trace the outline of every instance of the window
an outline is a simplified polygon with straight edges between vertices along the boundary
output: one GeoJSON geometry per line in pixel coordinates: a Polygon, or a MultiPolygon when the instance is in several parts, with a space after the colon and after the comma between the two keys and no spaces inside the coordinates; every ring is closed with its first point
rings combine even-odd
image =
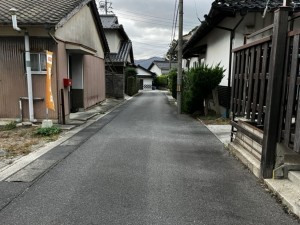
{"type": "Polygon", "coordinates": [[[46,53],[32,53],[30,54],[31,64],[31,70],[33,73],[40,74],[46,74],[46,53]]]}

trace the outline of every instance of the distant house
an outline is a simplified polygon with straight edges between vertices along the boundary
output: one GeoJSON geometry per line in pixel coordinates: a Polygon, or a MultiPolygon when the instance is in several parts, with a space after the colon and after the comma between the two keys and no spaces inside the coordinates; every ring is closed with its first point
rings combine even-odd
{"type": "MultiPolygon", "coordinates": [[[[256,31],[273,23],[273,15],[272,10],[283,4],[282,1],[276,0],[270,1],[268,5],[268,11],[264,17],[263,16],[264,9],[266,8],[266,0],[260,0],[252,1],[248,0],[244,1],[232,0],[215,0],[212,5],[208,15],[204,15],[205,19],[185,44],[183,48],[183,56],[187,62],[188,60],[187,66],[191,68],[195,66],[201,62],[210,65],[217,65],[218,63],[226,69],[223,80],[222,80],[218,89],[219,93],[219,102],[222,107],[222,114],[228,116],[229,114],[230,93],[232,65],[232,49],[241,46],[249,41],[248,35],[256,31]]],[[[255,36],[258,38],[269,34],[266,32],[255,36]]]]}
{"type": "Polygon", "coordinates": [[[134,59],[133,52],[132,43],[125,31],[122,25],[118,23],[118,18],[113,14],[106,15],[102,15],[100,16],[103,26],[105,34],[110,50],[110,54],[107,55],[106,66],[106,94],[110,96],[118,97],[123,98],[125,90],[125,74],[124,74],[126,66],[134,65],[134,59]]]}
{"type": "Polygon", "coordinates": [[[176,69],[178,65],[178,63],[176,62],[171,62],[171,66],[169,61],[153,61],[151,65],[150,65],[148,69],[152,72],[154,73],[158,76],[160,76],[164,74],[168,74],[170,70],[170,65],[171,67],[171,69],[176,69]]]}
{"type": "Polygon", "coordinates": [[[139,78],[140,82],[140,90],[152,90],[153,80],[155,77],[156,76],[155,73],[152,72],[139,65],[138,65],[136,69],[137,73],[137,78],[139,78]]]}
{"type": "Polygon", "coordinates": [[[135,60],[135,64],[138,65],[139,65],[147,69],[151,65],[153,61],[165,61],[165,59],[164,58],[156,57],[150,57],[152,58],[137,60],[135,60]]]}
{"type": "Polygon", "coordinates": [[[57,0],[50,3],[37,0],[21,1],[2,0],[0,10],[0,106],[0,118],[22,118],[26,120],[41,120],[46,118],[44,100],[45,96],[46,60],[45,50],[54,51],[52,73],[52,89],[55,105],[55,111],[49,111],[49,118],[61,122],[68,118],[71,111],[83,110],[105,100],[105,55],[110,51],[103,31],[95,0],[57,0]],[[24,36],[26,30],[29,38],[31,62],[33,99],[34,118],[30,118],[27,84],[25,65],[25,51],[24,36]],[[12,28],[12,20],[9,12],[10,8],[16,8],[18,25],[23,31],[18,32],[12,28]],[[64,84],[64,79],[71,79],[72,84],[67,80],[64,84]]]}

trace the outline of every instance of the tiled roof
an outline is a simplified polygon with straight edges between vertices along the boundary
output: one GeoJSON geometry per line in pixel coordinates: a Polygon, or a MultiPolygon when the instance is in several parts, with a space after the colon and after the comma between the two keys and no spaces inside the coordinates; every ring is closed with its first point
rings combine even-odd
{"type": "Polygon", "coordinates": [[[112,28],[118,28],[121,26],[118,23],[118,18],[116,16],[112,14],[113,15],[100,15],[101,20],[103,27],[103,28],[107,29],[112,28]]]}
{"type": "Polygon", "coordinates": [[[121,36],[122,36],[124,41],[130,41],[130,40],[122,25],[118,23],[118,17],[113,14],[109,15],[100,15],[100,17],[104,30],[117,30],[121,36]]]}
{"type": "MultiPolygon", "coordinates": [[[[267,1],[265,0],[238,0],[240,1],[234,0],[217,0],[212,3],[212,7],[221,9],[225,10],[227,9],[232,10],[236,10],[247,9],[248,11],[253,10],[257,11],[261,10],[265,10],[264,9],[266,6],[267,1]]],[[[283,4],[283,0],[270,0],[268,4],[268,8],[271,9],[277,8],[283,4]]]]}
{"type": "Polygon", "coordinates": [[[17,15],[18,23],[19,25],[26,24],[38,25],[39,24],[51,24],[53,25],[58,23],[62,19],[75,9],[90,2],[92,0],[31,0],[1,0],[0,5],[0,24],[11,24],[11,17],[9,11],[11,8],[15,8],[18,10],[17,15]]]}
{"type": "Polygon", "coordinates": [[[113,53],[110,54],[110,57],[113,62],[126,62],[129,55],[130,53],[131,55],[132,47],[132,43],[129,41],[125,41],[121,43],[121,46],[118,53],[117,54],[113,53]]]}
{"type": "MultiPolygon", "coordinates": [[[[150,65],[149,69],[151,69],[152,66],[155,65],[162,70],[169,70],[170,66],[170,62],[168,61],[152,61],[154,62],[150,65]]],[[[176,62],[171,62],[171,68],[177,68],[178,63],[176,62]]]]}
{"type": "MultiPolygon", "coordinates": [[[[245,14],[248,12],[262,12],[266,9],[266,4],[268,1],[268,7],[267,5],[269,11],[273,11],[279,7],[283,5],[283,0],[268,0],[270,1],[264,0],[215,0],[212,4],[211,8],[208,14],[204,16],[206,21],[203,21],[196,31],[186,44],[184,45],[183,52],[184,55],[188,53],[189,48],[199,41],[201,39],[215,27],[219,23],[227,16],[235,16],[236,13],[245,14]]],[[[293,0],[291,4],[293,10],[300,11],[300,0],[293,0]]]]}

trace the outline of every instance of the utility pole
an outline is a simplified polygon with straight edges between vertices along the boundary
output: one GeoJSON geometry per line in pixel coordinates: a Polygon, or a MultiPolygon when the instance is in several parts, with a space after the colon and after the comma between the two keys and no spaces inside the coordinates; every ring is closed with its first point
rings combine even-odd
{"type": "Polygon", "coordinates": [[[108,9],[107,5],[107,3],[108,5],[107,0],[105,0],[105,12],[106,16],[108,13],[108,9]]]}
{"type": "Polygon", "coordinates": [[[179,25],[178,44],[178,66],[177,83],[177,104],[178,114],[181,114],[182,96],[182,58],[183,36],[183,0],[179,0],[179,8],[178,6],[179,12],[179,25]]]}

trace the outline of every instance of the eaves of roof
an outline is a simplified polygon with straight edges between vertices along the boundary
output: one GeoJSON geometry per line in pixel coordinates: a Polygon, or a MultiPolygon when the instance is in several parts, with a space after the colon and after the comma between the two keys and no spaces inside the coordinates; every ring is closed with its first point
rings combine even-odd
{"type": "Polygon", "coordinates": [[[108,44],[103,29],[95,0],[42,0],[44,1],[36,0],[13,0],[15,1],[7,0],[1,0],[0,15],[0,25],[11,25],[11,17],[8,9],[15,8],[18,10],[17,13],[18,24],[20,27],[25,26],[39,25],[43,25],[48,28],[57,28],[62,26],[73,16],[78,12],[85,6],[88,5],[91,9],[95,23],[97,27],[98,33],[101,39],[105,54],[109,52],[108,44]]]}
{"type": "Polygon", "coordinates": [[[148,75],[153,77],[154,76],[156,76],[156,74],[149,70],[139,65],[137,65],[137,67],[151,74],[152,75],[148,75]]]}
{"type": "MultiPolygon", "coordinates": [[[[227,17],[234,17],[238,13],[244,15],[248,12],[263,12],[266,6],[266,0],[215,0],[212,4],[211,8],[208,15],[204,15],[205,19],[197,29],[196,31],[189,40],[189,41],[184,44],[183,49],[183,56],[187,55],[190,48],[191,48],[204,37],[216,26],[224,19],[227,17]]],[[[282,5],[282,0],[270,0],[268,6],[268,10],[273,11],[282,5]]],[[[294,0],[294,10],[299,10],[299,6],[300,0],[294,0]]]]}
{"type": "Polygon", "coordinates": [[[65,20],[67,20],[75,14],[84,6],[93,0],[42,0],[44,1],[36,0],[13,0],[15,1],[7,0],[1,0],[0,15],[0,24],[5,25],[11,24],[11,18],[9,10],[12,8],[16,8],[17,10],[18,23],[20,26],[25,25],[46,25],[53,26],[63,22],[65,20]]]}
{"type": "MultiPolygon", "coordinates": [[[[119,63],[123,63],[127,62],[128,56],[130,55],[133,61],[132,44],[131,41],[123,41],[121,44],[121,46],[118,53],[111,53],[110,56],[110,60],[111,58],[112,62],[119,63]]],[[[135,62],[131,62],[133,63],[135,62]]]]}
{"type": "Polygon", "coordinates": [[[130,41],[130,40],[127,34],[124,29],[123,25],[119,25],[117,26],[113,26],[109,28],[104,28],[104,30],[116,30],[120,34],[124,41],[130,41]]]}

